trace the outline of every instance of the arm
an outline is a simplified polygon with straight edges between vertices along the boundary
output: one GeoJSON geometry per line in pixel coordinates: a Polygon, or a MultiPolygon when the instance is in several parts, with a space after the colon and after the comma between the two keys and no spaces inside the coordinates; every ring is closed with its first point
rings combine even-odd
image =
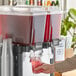
{"type": "Polygon", "coordinates": [[[58,63],[50,65],[52,64],[45,64],[45,63],[42,65],[36,68],[35,67],[35,71],[37,71],[41,69],[43,69],[43,71],[39,72],[39,73],[43,72],[41,73],[47,73],[60,72],[61,73],[73,70],[74,69],[76,69],[76,56],[71,57],[73,58],[67,58],[65,61],[58,63]]]}
{"type": "Polygon", "coordinates": [[[72,71],[70,70],[76,69],[76,55],[71,58],[68,58],[64,61],[63,62],[54,64],[55,70],[55,71],[63,73],[62,72],[72,71]]]}

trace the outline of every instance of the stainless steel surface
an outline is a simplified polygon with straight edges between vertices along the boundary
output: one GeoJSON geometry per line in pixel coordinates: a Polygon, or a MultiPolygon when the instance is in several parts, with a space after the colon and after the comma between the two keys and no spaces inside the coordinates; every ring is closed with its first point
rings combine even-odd
{"type": "Polygon", "coordinates": [[[2,54],[1,59],[1,76],[9,76],[9,68],[8,70],[9,66],[9,62],[7,58],[8,58],[7,55],[7,41],[5,39],[3,42],[2,54]]]}
{"type": "Polygon", "coordinates": [[[3,41],[3,46],[2,50],[1,63],[1,76],[13,76],[13,57],[12,50],[11,41],[7,42],[9,41],[6,39],[4,40],[3,41]]]}
{"type": "Polygon", "coordinates": [[[9,48],[6,50],[10,52],[8,52],[9,54],[9,76],[14,76],[13,67],[13,51],[12,46],[13,48],[12,43],[12,39],[8,39],[10,38],[6,39],[8,40],[8,44],[7,47],[9,48]]]}
{"type": "Polygon", "coordinates": [[[1,61],[2,49],[2,45],[0,45],[0,76],[1,76],[1,61]]]}
{"type": "Polygon", "coordinates": [[[0,76],[1,76],[1,61],[2,49],[2,38],[0,36],[0,76]]]}

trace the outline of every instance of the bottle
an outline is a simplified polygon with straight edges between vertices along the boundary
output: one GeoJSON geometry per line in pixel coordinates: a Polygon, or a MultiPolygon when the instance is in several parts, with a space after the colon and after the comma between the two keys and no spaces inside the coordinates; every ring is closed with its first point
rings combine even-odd
{"type": "Polygon", "coordinates": [[[56,0],[56,2],[55,6],[59,6],[59,0],[56,0]]]}
{"type": "Polygon", "coordinates": [[[26,0],[25,4],[28,5],[30,5],[30,0],[26,0]]]}
{"type": "Polygon", "coordinates": [[[51,6],[55,6],[55,1],[52,1],[51,4],[51,6]]]}
{"type": "Polygon", "coordinates": [[[46,6],[45,5],[46,0],[42,0],[42,6],[46,6]]]}
{"type": "Polygon", "coordinates": [[[37,0],[34,0],[34,5],[37,6],[37,0]]]}
{"type": "Polygon", "coordinates": [[[40,6],[42,5],[42,0],[37,0],[37,5],[40,6]]]}
{"type": "Polygon", "coordinates": [[[34,5],[34,0],[30,0],[30,5],[34,5]]]}
{"type": "Polygon", "coordinates": [[[47,0],[47,6],[51,6],[51,1],[49,0],[47,0]]]}

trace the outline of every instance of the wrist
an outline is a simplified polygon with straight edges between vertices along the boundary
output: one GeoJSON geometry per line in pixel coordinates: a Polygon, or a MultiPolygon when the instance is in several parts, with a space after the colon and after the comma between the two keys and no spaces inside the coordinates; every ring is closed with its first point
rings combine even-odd
{"type": "Polygon", "coordinates": [[[52,64],[52,71],[55,72],[56,72],[54,64],[52,64]]]}

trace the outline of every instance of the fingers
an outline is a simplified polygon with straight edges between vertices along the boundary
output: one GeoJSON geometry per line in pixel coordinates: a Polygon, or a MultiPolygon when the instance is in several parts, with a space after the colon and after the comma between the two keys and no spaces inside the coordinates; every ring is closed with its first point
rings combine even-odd
{"type": "Polygon", "coordinates": [[[40,66],[36,68],[35,67],[35,71],[39,70],[44,67],[43,66],[42,64],[41,66],[40,66]]]}
{"type": "Polygon", "coordinates": [[[35,68],[35,72],[36,71],[40,69],[43,69],[44,70],[48,69],[48,64],[42,64],[42,65],[35,68]]]}
{"type": "Polygon", "coordinates": [[[36,74],[42,73],[43,71],[43,69],[39,69],[39,70],[33,72],[36,74]]]}
{"type": "Polygon", "coordinates": [[[52,71],[49,64],[44,64],[40,66],[39,66],[34,69],[37,75],[37,73],[46,73],[47,74],[52,73],[52,71]]]}

